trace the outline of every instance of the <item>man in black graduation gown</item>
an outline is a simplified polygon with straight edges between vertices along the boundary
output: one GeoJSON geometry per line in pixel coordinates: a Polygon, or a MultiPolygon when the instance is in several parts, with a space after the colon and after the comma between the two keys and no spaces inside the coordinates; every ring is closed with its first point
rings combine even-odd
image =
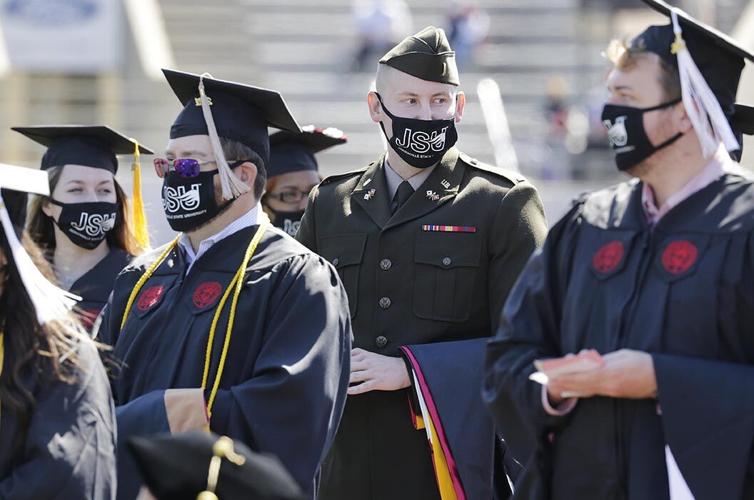
{"type": "Polygon", "coordinates": [[[119,498],[132,498],[136,493],[133,464],[122,445],[129,436],[208,427],[258,450],[276,455],[309,497],[314,496],[319,465],[332,440],[343,409],[348,376],[351,329],[345,292],[332,266],[271,225],[259,206],[269,157],[268,125],[294,131],[300,130],[278,92],[165,69],[166,78],[184,107],[171,128],[166,159],[155,159],[156,172],[163,178],[163,202],[167,219],[180,235],[171,243],[135,260],[117,279],[111,302],[104,315],[101,338],[112,345],[122,368],[113,385],[119,424],[119,498]]]}
{"type": "Polygon", "coordinates": [[[465,103],[454,55],[443,30],[429,27],[399,43],[379,61],[375,92],[369,92],[368,103],[372,120],[381,126],[389,145],[387,152],[364,169],[328,178],[313,190],[296,238],[331,261],[341,275],[348,294],[355,335],[348,403],[334,447],[323,467],[323,497],[330,499],[374,499],[492,498],[508,494],[493,485],[494,431],[478,392],[486,339],[495,332],[500,310],[509,291],[533,250],[545,239],[546,227],[541,202],[535,188],[522,176],[480,163],[454,148],[458,134],[454,124],[461,119],[465,103]]]}
{"type": "MultiPolygon", "coordinates": [[[[740,155],[741,132],[753,133],[752,110],[735,104],[736,91],[745,60],[753,57],[727,37],[658,0],[644,1],[673,19],[670,25],[651,27],[615,53],[607,83],[610,95],[602,115],[618,165],[635,179],[581,198],[551,231],[542,251],[533,256],[506,303],[498,333],[488,346],[483,396],[513,451],[527,462],[515,498],[540,499],[574,499],[578,498],[664,500],[669,498],[726,499],[752,498],[754,491],[752,444],[754,432],[754,336],[754,184],[732,158],[740,155]],[[602,358],[569,374],[552,375],[544,386],[529,380],[535,360],[579,354],[583,349],[598,351],[602,358]]],[[[584,354],[553,362],[561,365],[592,356],[584,354]]]]}

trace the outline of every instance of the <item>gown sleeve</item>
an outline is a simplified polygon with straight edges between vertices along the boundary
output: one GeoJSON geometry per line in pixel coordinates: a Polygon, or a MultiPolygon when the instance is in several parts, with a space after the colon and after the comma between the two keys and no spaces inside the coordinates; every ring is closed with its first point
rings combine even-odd
{"type": "Polygon", "coordinates": [[[561,423],[567,417],[551,415],[545,411],[541,398],[541,385],[529,380],[529,375],[535,371],[533,361],[538,358],[560,356],[558,325],[560,321],[562,296],[565,282],[565,269],[570,259],[572,233],[576,232],[579,208],[578,203],[550,232],[543,248],[532,256],[511,292],[504,306],[497,333],[487,346],[483,381],[482,397],[492,415],[498,430],[502,434],[516,459],[524,463],[528,460],[540,436],[561,423]]]}
{"type": "Polygon", "coordinates": [[[79,350],[79,379],[73,383],[55,382],[41,389],[36,396],[36,405],[30,420],[22,456],[8,476],[0,479],[0,498],[17,500],[74,499],[114,499],[116,491],[116,473],[115,452],[116,426],[113,406],[106,374],[95,347],[89,342],[83,342],[79,350]]]}
{"type": "Polygon", "coordinates": [[[277,271],[285,274],[270,299],[270,314],[266,323],[265,340],[250,377],[241,383],[218,391],[210,419],[211,431],[250,443],[259,451],[271,453],[279,457],[304,491],[312,494],[315,475],[332,442],[344,408],[350,369],[351,327],[346,294],[334,268],[314,253],[291,258],[277,271]]]}
{"type": "Polygon", "coordinates": [[[727,351],[739,353],[734,362],[664,354],[653,354],[664,433],[668,445],[687,484],[696,498],[751,498],[754,493],[754,452],[754,336],[754,235],[749,235],[744,249],[727,256],[732,263],[740,280],[736,287],[721,287],[718,301],[722,308],[719,321],[720,342],[727,346],[727,351]]]}

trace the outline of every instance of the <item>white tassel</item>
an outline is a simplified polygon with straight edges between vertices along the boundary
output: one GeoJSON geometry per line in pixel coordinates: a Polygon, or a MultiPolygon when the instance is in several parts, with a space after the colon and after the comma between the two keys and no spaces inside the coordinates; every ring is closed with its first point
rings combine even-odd
{"type": "Polygon", "coordinates": [[[218,168],[221,184],[222,194],[223,200],[232,200],[251,190],[250,188],[233,173],[226,160],[222,150],[222,146],[218,135],[204,86],[204,77],[212,78],[210,74],[205,73],[200,76],[199,89],[202,111],[207,127],[212,149],[218,168]]]}
{"type": "Polygon", "coordinates": [[[13,259],[16,268],[33,304],[39,324],[45,324],[51,321],[65,320],[80,298],[73,294],[59,288],[46,279],[34,264],[18,239],[1,194],[0,195],[0,220],[13,255],[5,257],[13,259]]]}
{"type": "Polygon", "coordinates": [[[721,142],[730,153],[741,148],[721,107],[719,102],[696,65],[682,37],[682,31],[676,10],[671,8],[671,17],[676,38],[671,50],[677,57],[684,106],[698,137],[704,156],[708,159],[713,157],[721,142]]]}

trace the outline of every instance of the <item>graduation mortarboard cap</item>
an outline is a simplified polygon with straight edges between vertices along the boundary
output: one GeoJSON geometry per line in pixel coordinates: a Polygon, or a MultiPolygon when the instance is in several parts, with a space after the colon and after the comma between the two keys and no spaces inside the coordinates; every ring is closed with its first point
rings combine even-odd
{"type": "MultiPolygon", "coordinates": [[[[632,48],[648,51],[656,54],[664,61],[681,72],[684,65],[682,51],[688,54],[719,104],[720,108],[731,126],[738,142],[742,133],[751,134],[754,129],[754,109],[735,103],[738,86],[746,60],[754,61],[754,55],[726,34],[695,19],[687,13],[661,0],[642,0],[656,11],[671,18],[671,24],[659,26],[651,26],[631,41],[632,48]]],[[[691,83],[695,94],[704,93],[698,87],[700,83],[681,74],[681,79],[691,83]]],[[[730,151],[733,144],[725,140],[724,134],[717,131],[730,151]]],[[[703,105],[704,111],[710,114],[709,119],[714,124],[713,112],[703,105]]],[[[701,119],[700,125],[707,120],[701,119]]],[[[695,126],[699,135],[699,127],[695,126]]],[[[687,96],[683,96],[686,103],[687,96]]]]}
{"type": "Polygon", "coordinates": [[[328,128],[322,129],[309,125],[302,128],[301,132],[280,131],[270,135],[270,145],[271,149],[270,164],[268,171],[268,178],[296,171],[318,171],[318,165],[314,155],[331,147],[346,143],[347,138],[343,131],[336,128],[328,128]]]}
{"type": "Polygon", "coordinates": [[[0,164],[0,185],[3,199],[16,233],[19,236],[25,224],[27,199],[27,193],[43,195],[49,195],[49,182],[46,173],[39,170],[4,164],[0,164]]]}
{"type": "Polygon", "coordinates": [[[140,154],[155,154],[151,150],[138,142],[107,126],[101,125],[47,125],[43,126],[12,127],[13,130],[48,148],[41,161],[41,170],[67,165],[77,165],[106,170],[115,175],[118,169],[118,161],[116,155],[134,155],[132,172],[133,178],[132,215],[134,235],[140,247],[145,250],[150,247],[146,218],[141,191],[141,177],[140,154]]]}
{"type": "Polygon", "coordinates": [[[153,152],[136,141],[107,126],[95,125],[51,125],[47,126],[12,127],[13,130],[48,148],[41,161],[41,169],[46,170],[53,167],[72,164],[107,170],[115,174],[118,168],[118,163],[116,155],[133,154],[137,151],[143,154],[153,154],[153,152]]]}
{"type": "Polygon", "coordinates": [[[454,52],[451,48],[444,30],[430,25],[416,34],[405,38],[380,59],[379,63],[388,65],[400,71],[424,80],[455,85],[459,85],[460,81],[454,52]]]}
{"type": "Polygon", "coordinates": [[[208,75],[200,75],[172,70],[162,69],[170,86],[184,107],[170,128],[170,139],[193,135],[210,135],[201,104],[199,88],[200,80],[203,82],[215,128],[219,137],[242,143],[256,152],[267,165],[269,161],[269,140],[268,127],[297,132],[301,130],[279,92],[239,83],[215,79],[208,75]]]}
{"type": "Polygon", "coordinates": [[[64,319],[76,303],[76,297],[56,286],[47,280],[30,258],[20,240],[24,224],[26,209],[27,193],[45,195],[49,194],[49,182],[45,173],[36,170],[4,164],[0,164],[0,230],[3,236],[3,251],[8,261],[20,278],[34,307],[37,319],[41,325],[50,321],[64,319]]]}
{"type": "Polygon", "coordinates": [[[153,495],[159,499],[280,500],[302,499],[303,495],[297,484],[276,458],[253,452],[241,443],[209,433],[196,431],[181,434],[131,438],[128,443],[144,480],[153,495]]]}

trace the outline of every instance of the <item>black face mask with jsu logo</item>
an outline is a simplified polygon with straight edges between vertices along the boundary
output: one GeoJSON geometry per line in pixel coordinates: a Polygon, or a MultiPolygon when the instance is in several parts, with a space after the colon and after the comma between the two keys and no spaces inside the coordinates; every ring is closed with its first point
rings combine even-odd
{"type": "Polygon", "coordinates": [[[625,171],[640,163],[651,156],[656,152],[669,146],[682,137],[683,133],[678,133],[657,146],[653,145],[648,136],[644,126],[643,118],[646,113],[669,108],[680,102],[682,99],[675,99],[649,108],[639,108],[609,104],[605,105],[602,112],[602,120],[608,132],[608,138],[609,144],[615,155],[616,165],[620,171],[625,171]]]}
{"type": "Polygon", "coordinates": [[[87,250],[91,250],[97,247],[114,227],[116,222],[118,209],[117,203],[103,202],[73,203],[62,203],[56,200],[51,200],[49,202],[62,208],[58,221],[53,220],[63,233],[76,245],[87,250]]]}
{"type": "Polygon", "coordinates": [[[169,224],[174,231],[181,232],[189,232],[197,230],[207,224],[227,209],[231,204],[233,200],[228,201],[221,205],[217,203],[215,195],[214,177],[219,170],[200,172],[196,177],[184,178],[174,171],[169,171],[163,180],[162,198],[164,211],[169,224]]]}
{"type": "Polygon", "coordinates": [[[392,147],[405,162],[416,168],[428,168],[439,162],[447,151],[454,146],[458,138],[454,119],[444,120],[425,120],[397,117],[387,110],[380,96],[376,94],[384,112],[392,121],[392,137],[388,137],[383,124],[380,123],[383,133],[392,147]]]}

